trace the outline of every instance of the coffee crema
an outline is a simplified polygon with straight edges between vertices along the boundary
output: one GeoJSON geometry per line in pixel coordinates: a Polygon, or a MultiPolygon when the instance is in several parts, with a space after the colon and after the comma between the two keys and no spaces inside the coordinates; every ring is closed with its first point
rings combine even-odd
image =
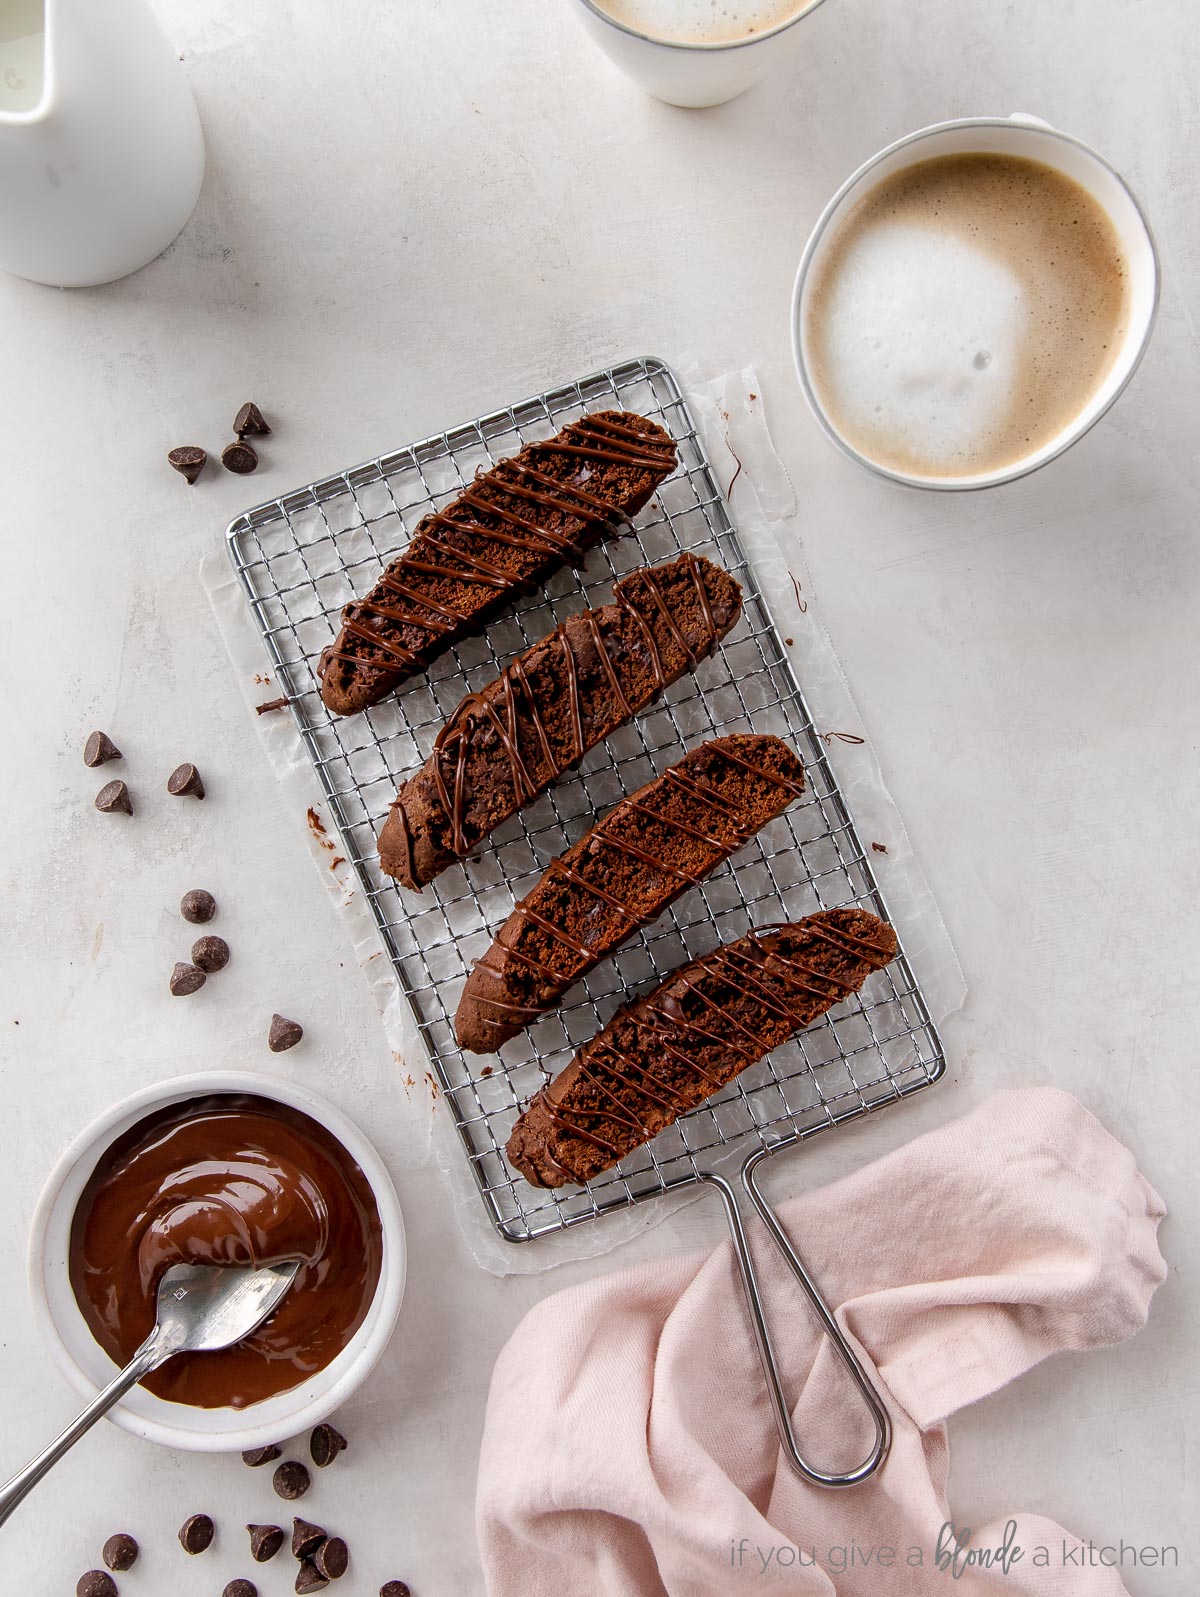
{"type": "Polygon", "coordinates": [[[222,1093],[174,1104],[139,1121],[103,1154],[80,1196],[73,1219],[69,1263],[71,1284],[82,1314],[97,1342],[118,1365],[126,1365],[155,1324],[158,1283],[167,1269],[179,1263],[264,1267],[294,1259],[302,1261],[293,1283],[271,1316],[253,1334],[225,1350],[178,1355],[142,1382],[163,1399],[204,1408],[241,1408],[292,1389],[329,1364],[351,1340],[367,1316],[382,1271],[382,1230],[374,1195],[362,1170],[333,1135],[310,1117],[273,1100],[245,1094],[222,1093]]]}
{"type": "Polygon", "coordinates": [[[786,3],[782,0],[594,0],[598,9],[623,26],[657,40],[686,45],[730,45],[750,40],[786,23],[812,7],[814,0],[786,3]]]}
{"type": "Polygon", "coordinates": [[[915,475],[950,478],[1001,471],[1034,454],[1074,422],[1107,376],[1125,336],[1129,313],[1129,273],[1114,226],[1104,208],[1079,184],[1046,164],[1010,155],[971,153],[926,159],[898,171],[864,195],[837,229],[816,269],[805,304],[806,361],[814,393],[836,431],[863,455],[887,468],[915,475]]]}

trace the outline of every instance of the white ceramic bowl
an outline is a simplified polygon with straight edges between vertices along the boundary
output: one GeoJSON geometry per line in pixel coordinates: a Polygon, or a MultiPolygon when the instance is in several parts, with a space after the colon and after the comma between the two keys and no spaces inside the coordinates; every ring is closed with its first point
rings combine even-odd
{"type": "Polygon", "coordinates": [[[110,1109],[71,1142],[52,1172],[34,1213],[29,1254],[29,1279],[35,1310],[44,1336],[66,1378],[83,1399],[89,1399],[116,1373],[113,1363],[92,1336],[75,1299],[68,1271],[70,1232],[79,1197],[98,1161],[112,1143],[144,1117],[179,1101],[222,1092],[255,1094],[305,1113],[331,1133],[360,1166],[374,1194],[382,1229],[383,1252],[381,1274],[368,1314],[351,1341],[326,1368],[292,1390],[243,1409],[205,1409],[167,1401],[137,1386],[110,1411],[110,1418],[124,1429],[156,1443],[197,1452],[241,1451],[273,1443],[308,1429],[340,1407],[372,1370],[390,1339],[400,1308],[406,1273],[406,1246],[403,1219],[393,1183],[380,1158],[361,1131],[331,1104],[299,1085],[246,1072],[221,1071],[176,1078],[142,1090],[110,1109]]]}

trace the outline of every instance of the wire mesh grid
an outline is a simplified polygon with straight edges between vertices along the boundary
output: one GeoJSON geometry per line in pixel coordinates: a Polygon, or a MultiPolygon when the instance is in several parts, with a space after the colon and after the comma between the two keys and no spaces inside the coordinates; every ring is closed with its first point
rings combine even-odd
{"type": "Polygon", "coordinates": [[[945,1060],[927,1005],[904,952],[853,997],[586,1187],[535,1190],[509,1167],[502,1151],[519,1109],[628,998],[642,994],[682,963],[761,925],[828,908],[857,904],[890,918],[778,632],[774,629],[682,394],[668,366],[645,357],[594,374],[258,506],[230,524],[229,551],[397,976],[406,991],[489,1216],[509,1241],[529,1240],[689,1183],[756,1146],[782,1147],[899,1099],[939,1079],[945,1060]],[[578,768],[495,832],[470,860],[447,870],[421,895],[400,888],[379,870],[375,839],[399,782],[424,761],[449,711],[569,613],[608,601],[614,578],[687,551],[706,554],[736,576],[745,591],[744,615],[716,654],[584,758],[578,768]],[[367,590],[426,513],[447,503],[475,474],[533,439],[552,436],[570,418],[605,407],[632,410],[665,426],[676,440],[680,464],[628,530],[593,549],[584,571],[562,570],[540,593],[520,599],[480,636],[461,642],[395,695],[356,718],[331,717],[319,695],[315,663],[336,632],[344,603],[367,590]],[[609,808],[710,736],[753,731],[784,736],[804,760],[807,787],[799,802],[567,994],[562,1006],[488,1058],[463,1054],[455,1042],[451,1020],[467,973],[520,895],[609,808]]]}

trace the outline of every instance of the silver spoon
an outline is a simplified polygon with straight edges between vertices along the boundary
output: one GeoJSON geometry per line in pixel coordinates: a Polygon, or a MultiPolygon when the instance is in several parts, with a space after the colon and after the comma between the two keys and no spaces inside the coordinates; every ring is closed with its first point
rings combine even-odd
{"type": "Polygon", "coordinates": [[[248,1336],[272,1313],[292,1283],[300,1264],[296,1260],[261,1269],[180,1264],[165,1272],[158,1287],[156,1326],[126,1368],[94,1398],[69,1428],[0,1490],[0,1525],[70,1447],[131,1388],[168,1359],[180,1353],[220,1350],[248,1336]]]}

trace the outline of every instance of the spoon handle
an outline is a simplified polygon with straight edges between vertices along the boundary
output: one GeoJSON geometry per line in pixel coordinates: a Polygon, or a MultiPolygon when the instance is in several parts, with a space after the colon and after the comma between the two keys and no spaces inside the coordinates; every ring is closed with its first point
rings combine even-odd
{"type": "Polygon", "coordinates": [[[134,1356],[133,1360],[93,1399],[77,1418],[61,1435],[0,1489],[0,1526],[4,1523],[16,1507],[53,1466],[120,1398],[163,1360],[164,1351],[156,1334],[152,1335],[134,1356]]]}

